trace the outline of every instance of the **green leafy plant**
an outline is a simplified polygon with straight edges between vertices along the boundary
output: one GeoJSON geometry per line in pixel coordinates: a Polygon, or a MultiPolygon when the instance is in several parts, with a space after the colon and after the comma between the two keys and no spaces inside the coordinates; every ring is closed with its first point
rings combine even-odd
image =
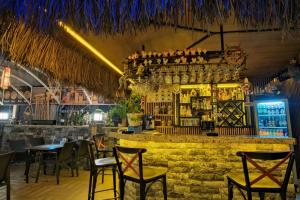
{"type": "Polygon", "coordinates": [[[118,118],[122,119],[126,118],[127,110],[127,104],[126,100],[121,100],[123,101],[120,101],[117,105],[110,109],[108,114],[111,119],[114,118],[118,118]]]}
{"type": "Polygon", "coordinates": [[[141,103],[141,99],[142,97],[140,95],[132,94],[128,100],[127,103],[127,109],[128,113],[138,113],[142,112],[141,103]]]}

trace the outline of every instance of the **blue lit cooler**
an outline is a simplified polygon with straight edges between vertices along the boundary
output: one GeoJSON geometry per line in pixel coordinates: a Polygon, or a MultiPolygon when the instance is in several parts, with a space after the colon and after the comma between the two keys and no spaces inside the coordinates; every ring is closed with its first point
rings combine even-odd
{"type": "Polygon", "coordinates": [[[290,122],[288,106],[288,103],[286,99],[282,99],[278,100],[269,100],[255,101],[255,114],[256,122],[257,134],[261,136],[291,136],[290,122]]]}

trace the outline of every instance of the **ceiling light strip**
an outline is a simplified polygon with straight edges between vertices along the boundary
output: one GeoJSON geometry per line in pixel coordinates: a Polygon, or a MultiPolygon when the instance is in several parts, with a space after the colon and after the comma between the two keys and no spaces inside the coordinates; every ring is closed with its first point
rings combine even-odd
{"type": "Polygon", "coordinates": [[[104,62],[111,68],[119,74],[123,76],[124,74],[118,67],[111,62],[102,54],[95,48],[82,37],[77,33],[70,27],[61,21],[60,22],[59,20],[58,25],[63,28],[65,32],[66,32],[71,36],[77,41],[85,47],[97,57],[104,62]]]}

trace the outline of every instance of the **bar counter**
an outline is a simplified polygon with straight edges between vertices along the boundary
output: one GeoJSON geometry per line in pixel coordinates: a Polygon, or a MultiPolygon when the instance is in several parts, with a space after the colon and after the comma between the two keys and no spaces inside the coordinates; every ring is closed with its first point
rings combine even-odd
{"type": "MultiPolygon", "coordinates": [[[[147,152],[143,156],[143,161],[145,165],[151,166],[168,168],[167,179],[169,199],[227,199],[227,182],[226,175],[232,173],[243,173],[241,159],[235,155],[237,151],[285,151],[290,150],[295,143],[295,139],[291,138],[266,138],[250,136],[219,136],[215,137],[209,136],[183,135],[169,135],[148,133],[136,134],[130,134],[110,133],[109,136],[119,140],[121,146],[146,148],[147,152]]],[[[155,183],[151,188],[147,195],[147,199],[162,199],[162,188],[160,183],[155,183]]],[[[130,182],[126,183],[127,189],[125,195],[126,199],[138,199],[138,187],[130,182]]],[[[295,199],[294,187],[292,177],[288,189],[288,199],[295,199]]],[[[243,199],[236,188],[234,189],[234,199],[243,199]]],[[[266,198],[279,199],[279,195],[270,194],[266,194],[266,198]]],[[[254,194],[254,198],[258,198],[258,194],[254,194]]],[[[281,171],[278,176],[281,176],[281,171]]]]}

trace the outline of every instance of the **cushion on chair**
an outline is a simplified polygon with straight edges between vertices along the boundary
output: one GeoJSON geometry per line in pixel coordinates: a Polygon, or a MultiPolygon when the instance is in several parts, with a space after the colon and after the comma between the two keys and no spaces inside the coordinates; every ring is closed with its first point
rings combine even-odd
{"type": "Polygon", "coordinates": [[[109,158],[105,158],[97,159],[94,161],[96,166],[99,167],[103,167],[107,166],[116,165],[116,161],[114,157],[107,157],[109,158]]]}
{"type": "MultiPolygon", "coordinates": [[[[154,167],[148,167],[144,166],[143,169],[143,176],[144,180],[152,179],[153,178],[163,175],[167,173],[167,169],[154,167]]],[[[128,176],[136,179],[140,179],[139,177],[132,169],[128,169],[124,174],[126,176],[128,176]]]]}
{"type": "MultiPolygon", "coordinates": [[[[279,185],[269,178],[269,177],[266,176],[260,180],[252,185],[251,184],[251,188],[278,188],[279,190],[280,186],[279,185]]],[[[244,174],[230,174],[228,177],[239,184],[245,187],[246,187],[245,177],[244,174]]],[[[262,175],[261,173],[249,173],[249,176],[250,182],[256,178],[262,175]]]]}

